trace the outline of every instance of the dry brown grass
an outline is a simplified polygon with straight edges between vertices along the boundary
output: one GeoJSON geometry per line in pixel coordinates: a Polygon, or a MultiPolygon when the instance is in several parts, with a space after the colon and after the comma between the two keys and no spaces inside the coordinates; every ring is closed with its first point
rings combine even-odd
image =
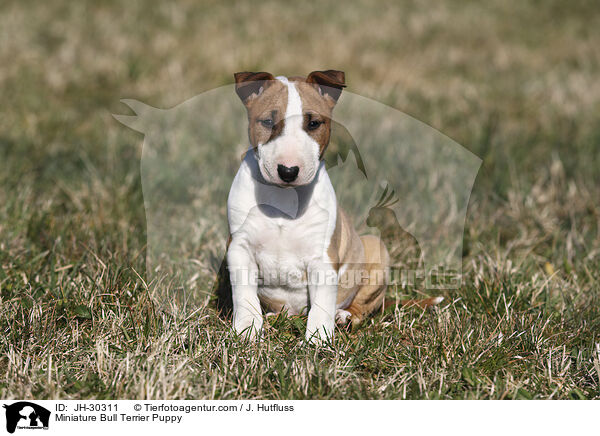
{"type": "Polygon", "coordinates": [[[600,356],[599,270],[600,262],[600,160],[599,7],[592,1],[449,3],[433,6],[418,2],[356,1],[341,6],[336,2],[289,3],[182,2],[149,6],[142,2],[4,2],[0,8],[0,330],[0,397],[54,398],[599,398],[600,356]],[[264,343],[250,346],[232,337],[228,324],[217,318],[208,300],[186,319],[159,312],[152,297],[152,283],[145,282],[145,219],[139,169],[142,136],[120,126],[109,114],[124,112],[118,99],[132,97],[159,107],[171,107],[201,92],[231,82],[233,71],[264,70],[279,74],[297,74],[325,68],[346,70],[350,90],[401,109],[455,139],[484,160],[471,200],[465,233],[463,266],[467,276],[463,287],[434,312],[400,311],[381,316],[354,333],[340,331],[334,350],[301,347],[300,342],[302,319],[275,319],[264,343]]]}

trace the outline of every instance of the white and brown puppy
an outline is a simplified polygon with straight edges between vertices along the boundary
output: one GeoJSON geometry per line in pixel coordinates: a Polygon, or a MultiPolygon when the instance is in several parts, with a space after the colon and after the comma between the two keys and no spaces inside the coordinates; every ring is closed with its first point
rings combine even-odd
{"type": "Polygon", "coordinates": [[[230,235],[227,257],[228,268],[232,286],[233,324],[236,331],[255,337],[263,325],[262,309],[273,314],[284,310],[291,315],[308,312],[306,340],[330,340],[333,335],[335,322],[355,324],[382,306],[385,292],[389,257],[383,243],[375,236],[358,236],[351,222],[337,204],[335,192],[322,159],[330,138],[331,114],[345,84],[344,72],[329,70],[312,72],[306,77],[277,77],[265,72],[256,73],[244,72],[235,74],[236,90],[248,112],[250,147],[232,184],[227,203],[230,235]]]}

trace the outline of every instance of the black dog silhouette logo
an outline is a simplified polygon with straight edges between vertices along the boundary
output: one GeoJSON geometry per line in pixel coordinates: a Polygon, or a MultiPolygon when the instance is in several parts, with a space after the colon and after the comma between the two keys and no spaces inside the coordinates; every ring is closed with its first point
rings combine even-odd
{"type": "Polygon", "coordinates": [[[21,401],[23,402],[17,402],[10,405],[2,405],[6,410],[6,428],[9,433],[14,433],[17,428],[22,429],[48,429],[51,412],[43,407],[31,402],[21,401]]]}

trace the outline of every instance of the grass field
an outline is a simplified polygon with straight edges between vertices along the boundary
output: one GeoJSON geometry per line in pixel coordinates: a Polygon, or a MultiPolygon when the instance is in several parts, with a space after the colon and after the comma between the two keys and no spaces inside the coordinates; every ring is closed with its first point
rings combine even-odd
{"type": "Polygon", "coordinates": [[[342,4],[327,0],[312,5],[300,3],[209,1],[200,3],[187,0],[173,4],[107,1],[1,2],[0,13],[0,398],[328,399],[600,399],[600,71],[600,6],[595,1],[509,1],[429,3],[355,0],[342,4]],[[395,107],[441,131],[483,159],[469,204],[463,251],[464,284],[433,311],[401,310],[373,318],[355,332],[338,331],[334,348],[302,347],[303,319],[272,319],[262,344],[247,344],[232,335],[229,323],[217,317],[207,288],[201,305],[183,318],[159,310],[146,274],[146,225],[140,173],[142,135],[120,125],[110,114],[128,112],[118,100],[132,97],[160,108],[172,107],[202,92],[231,83],[234,71],[254,70],[293,75],[328,68],[345,70],[349,90],[395,107]]]}

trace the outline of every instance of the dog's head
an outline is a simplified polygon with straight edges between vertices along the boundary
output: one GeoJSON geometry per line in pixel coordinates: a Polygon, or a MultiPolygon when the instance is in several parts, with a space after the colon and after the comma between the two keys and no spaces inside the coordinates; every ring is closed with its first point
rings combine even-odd
{"type": "Polygon", "coordinates": [[[248,127],[250,143],[254,149],[262,176],[267,182],[286,187],[307,185],[312,182],[318,170],[320,161],[329,142],[331,127],[331,114],[345,84],[344,73],[338,70],[313,71],[306,78],[296,77],[277,77],[265,72],[241,72],[235,74],[236,92],[248,110],[248,127]]]}

